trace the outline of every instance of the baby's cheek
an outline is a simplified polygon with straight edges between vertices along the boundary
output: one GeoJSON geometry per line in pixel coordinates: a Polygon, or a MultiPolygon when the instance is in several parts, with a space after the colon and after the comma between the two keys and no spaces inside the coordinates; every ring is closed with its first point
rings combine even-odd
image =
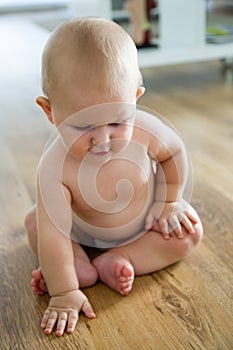
{"type": "Polygon", "coordinates": [[[89,148],[85,137],[82,132],[81,132],[75,128],[69,127],[64,127],[59,130],[59,131],[64,145],[67,151],[68,152],[76,155],[77,156],[83,156],[84,150],[89,148]]]}
{"type": "Polygon", "coordinates": [[[85,146],[85,144],[79,140],[75,142],[71,145],[71,146],[69,150],[69,154],[70,153],[74,156],[80,160],[84,159],[88,152],[88,145],[85,146]]]}
{"type": "Polygon", "coordinates": [[[111,145],[111,149],[112,151],[118,153],[116,152],[120,152],[126,149],[130,142],[131,141],[127,139],[122,137],[122,134],[121,137],[120,137],[113,139],[112,138],[111,145]]]}

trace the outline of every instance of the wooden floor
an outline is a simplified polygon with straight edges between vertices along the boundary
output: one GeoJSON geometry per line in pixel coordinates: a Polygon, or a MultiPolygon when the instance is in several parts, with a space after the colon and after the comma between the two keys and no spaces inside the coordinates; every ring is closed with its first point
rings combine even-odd
{"type": "Polygon", "coordinates": [[[25,213],[35,201],[34,179],[37,163],[51,131],[49,125],[33,101],[39,90],[39,55],[47,34],[30,23],[2,17],[0,23],[0,198],[1,202],[0,219],[0,350],[75,349],[126,349],[187,350],[191,349],[218,350],[233,350],[233,285],[232,281],[233,261],[233,178],[233,89],[232,76],[222,74],[220,62],[212,62],[143,70],[147,92],[140,103],[160,112],[175,126],[182,136],[192,159],[194,179],[192,202],[202,218],[205,230],[203,242],[195,253],[183,261],[157,273],[136,278],[132,293],[127,297],[122,297],[100,283],[84,291],[94,306],[97,318],[89,321],[82,314],[75,334],[58,338],[44,335],[39,326],[42,313],[48,303],[48,296],[34,297],[30,289],[30,271],[38,265],[28,246],[23,223],[25,213]]]}

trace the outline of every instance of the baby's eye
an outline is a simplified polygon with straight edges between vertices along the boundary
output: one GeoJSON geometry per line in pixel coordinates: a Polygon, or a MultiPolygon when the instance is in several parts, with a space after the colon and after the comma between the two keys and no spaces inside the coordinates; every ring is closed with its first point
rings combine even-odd
{"type": "Polygon", "coordinates": [[[111,123],[108,125],[114,127],[118,127],[124,124],[121,122],[119,123],[111,123]]]}

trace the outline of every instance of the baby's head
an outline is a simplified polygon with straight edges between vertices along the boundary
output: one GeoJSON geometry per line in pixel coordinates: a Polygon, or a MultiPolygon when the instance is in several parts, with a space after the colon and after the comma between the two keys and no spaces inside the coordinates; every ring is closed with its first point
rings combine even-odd
{"type": "Polygon", "coordinates": [[[135,105],[137,98],[143,94],[142,80],[138,65],[137,51],[134,43],[130,37],[120,26],[109,20],[97,18],[74,19],[62,25],[53,32],[44,49],[42,63],[42,80],[43,90],[46,97],[41,96],[37,98],[37,102],[42,108],[50,121],[59,127],[60,134],[68,148],[74,154],[81,159],[92,150],[98,153],[100,147],[105,147],[104,151],[108,150],[107,155],[113,152],[117,152],[126,146],[131,138],[133,131],[133,118],[130,106],[135,105]]]}
{"type": "MultiPolygon", "coordinates": [[[[120,26],[113,22],[105,19],[97,18],[84,18],[82,19],[75,19],[62,25],[55,30],[49,39],[44,49],[42,63],[42,84],[43,90],[52,105],[57,105],[57,108],[63,108],[62,104],[67,103],[71,107],[78,109],[88,107],[88,97],[92,105],[107,102],[126,102],[133,103],[143,92],[141,88],[142,80],[138,65],[137,51],[134,42],[126,32],[120,26]]],[[[68,113],[72,113],[77,112],[71,108],[68,113]]]]}

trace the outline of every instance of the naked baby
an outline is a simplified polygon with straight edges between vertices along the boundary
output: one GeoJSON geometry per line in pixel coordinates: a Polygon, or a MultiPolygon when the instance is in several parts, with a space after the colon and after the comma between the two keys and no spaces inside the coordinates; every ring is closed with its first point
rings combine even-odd
{"type": "Polygon", "coordinates": [[[37,102],[55,128],[56,133],[42,156],[37,172],[37,202],[27,215],[25,221],[30,245],[39,259],[40,267],[33,271],[32,289],[35,294],[49,293],[51,299],[42,319],[41,325],[47,335],[54,330],[59,337],[66,331],[72,334],[77,323],[80,310],[89,318],[96,317],[92,307],[80,288],[92,286],[98,279],[123,296],[129,294],[133,286],[134,277],[159,270],[180,260],[190,254],[202,239],[203,232],[200,220],[196,212],[184,199],[184,189],[187,178],[188,166],[187,157],[183,143],[174,131],[158,118],[138,108],[136,102],[144,92],[141,74],[139,70],[136,47],[129,35],[119,26],[111,21],[98,18],[74,19],[62,25],[53,32],[44,49],[42,63],[42,81],[44,96],[37,97],[37,102]],[[99,250],[99,255],[91,260],[83,246],[92,246],[99,250]]]}

